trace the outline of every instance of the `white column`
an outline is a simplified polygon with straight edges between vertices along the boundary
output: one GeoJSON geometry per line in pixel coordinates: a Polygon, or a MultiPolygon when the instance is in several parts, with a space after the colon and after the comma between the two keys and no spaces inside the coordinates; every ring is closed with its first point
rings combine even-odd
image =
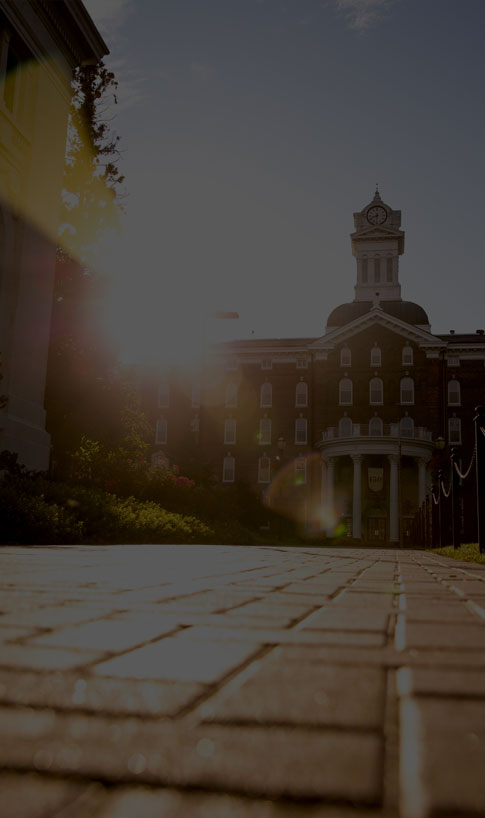
{"type": "Polygon", "coordinates": [[[390,463],[390,506],[389,510],[390,516],[389,537],[391,542],[399,542],[399,502],[398,469],[399,459],[397,455],[387,455],[390,463]]]}
{"type": "Polygon", "coordinates": [[[419,508],[425,500],[427,491],[427,461],[423,458],[418,458],[418,496],[419,508]]]}
{"type": "Polygon", "coordinates": [[[362,455],[352,455],[353,465],[353,530],[352,534],[354,539],[361,539],[362,534],[361,527],[361,494],[362,472],[362,455]]]}
{"type": "Polygon", "coordinates": [[[327,522],[326,532],[328,536],[332,536],[335,528],[334,491],[334,483],[335,461],[335,457],[328,457],[325,459],[326,465],[326,492],[324,501],[325,515],[327,522]]]}

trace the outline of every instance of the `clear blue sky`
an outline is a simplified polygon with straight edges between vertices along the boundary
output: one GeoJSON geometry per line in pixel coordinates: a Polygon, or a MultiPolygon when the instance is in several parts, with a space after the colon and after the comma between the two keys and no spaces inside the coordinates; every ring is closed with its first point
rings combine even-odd
{"type": "Polygon", "coordinates": [[[205,318],[216,310],[238,310],[241,320],[224,324],[236,336],[316,336],[323,333],[328,313],[340,302],[352,300],[356,273],[348,235],[353,229],[352,213],[369,203],[377,181],[384,201],[401,212],[407,243],[400,267],[403,298],[421,303],[429,313],[433,331],[472,331],[485,326],[485,286],[482,233],[485,227],[484,160],[485,2],[474,0],[84,0],[112,52],[106,63],[116,71],[120,86],[115,126],[123,142],[122,170],[126,173],[128,194],[124,231],[111,253],[114,288],[109,320],[126,359],[141,359],[178,344],[194,345],[199,337],[214,337],[214,322],[205,318]]]}

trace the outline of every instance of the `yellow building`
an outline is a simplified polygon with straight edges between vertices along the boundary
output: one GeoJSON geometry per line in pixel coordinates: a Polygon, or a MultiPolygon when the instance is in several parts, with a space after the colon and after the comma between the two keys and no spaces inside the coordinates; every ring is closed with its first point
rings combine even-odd
{"type": "Polygon", "coordinates": [[[58,224],[69,105],[71,97],[70,85],[73,69],[84,63],[96,63],[109,51],[80,0],[18,0],[14,3],[0,0],[0,363],[3,379],[0,384],[0,392],[7,397],[7,405],[0,413],[0,450],[6,449],[18,453],[20,462],[30,469],[41,470],[48,468],[50,440],[45,428],[44,391],[48,350],[58,224]]]}

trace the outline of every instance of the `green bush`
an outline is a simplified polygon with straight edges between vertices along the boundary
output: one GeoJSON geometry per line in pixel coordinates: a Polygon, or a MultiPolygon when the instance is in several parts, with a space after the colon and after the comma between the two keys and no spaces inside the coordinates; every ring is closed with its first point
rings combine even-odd
{"type": "Polygon", "coordinates": [[[214,541],[214,531],[195,517],[167,511],[155,502],[139,501],[132,497],[121,498],[101,490],[51,481],[41,478],[15,476],[3,480],[0,484],[0,506],[4,509],[0,537],[2,543],[122,543],[207,542],[214,541]]]}

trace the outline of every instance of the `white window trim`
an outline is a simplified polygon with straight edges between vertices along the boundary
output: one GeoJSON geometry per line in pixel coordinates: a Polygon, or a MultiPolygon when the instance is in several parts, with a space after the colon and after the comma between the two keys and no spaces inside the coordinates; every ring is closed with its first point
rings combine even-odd
{"type": "Polygon", "coordinates": [[[372,378],[369,383],[369,405],[383,405],[384,401],[383,399],[384,397],[384,387],[383,382],[381,378],[372,378]],[[372,398],[372,390],[373,392],[372,386],[373,382],[380,382],[380,399],[376,400],[372,398]]]}
{"type": "Polygon", "coordinates": [[[232,445],[236,444],[237,432],[237,428],[236,419],[232,418],[226,418],[224,422],[224,444],[232,445]]]}
{"type": "Polygon", "coordinates": [[[349,406],[353,405],[353,384],[350,378],[344,378],[339,381],[339,406],[349,406]],[[350,400],[342,400],[342,383],[345,381],[350,384],[350,400]]]}
{"type": "Polygon", "coordinates": [[[271,358],[263,358],[261,362],[261,369],[264,370],[271,370],[272,368],[273,362],[271,358]]]}
{"type": "Polygon", "coordinates": [[[405,346],[402,350],[402,366],[414,366],[414,352],[412,346],[405,346]],[[406,359],[406,354],[409,354],[409,359],[406,359]]]}
{"type": "Polygon", "coordinates": [[[407,378],[402,378],[400,382],[400,405],[414,405],[415,401],[415,388],[414,379],[406,377],[407,378]],[[403,400],[403,391],[411,391],[408,387],[403,390],[402,384],[404,380],[408,380],[412,382],[412,399],[408,400],[403,400]]]}
{"type": "Polygon", "coordinates": [[[296,361],[296,368],[299,369],[308,369],[308,359],[304,356],[297,356],[296,361]]]}
{"type": "Polygon", "coordinates": [[[308,405],[308,385],[305,381],[301,381],[296,385],[295,398],[295,407],[300,408],[306,408],[308,405]],[[299,393],[303,393],[300,396],[299,393]]]}
{"type": "Polygon", "coordinates": [[[461,445],[462,441],[461,426],[461,419],[454,417],[448,419],[448,441],[450,445],[461,445]],[[452,434],[451,427],[454,423],[457,427],[453,434],[458,433],[458,439],[452,439],[452,434]]]}
{"type": "Polygon", "coordinates": [[[369,436],[375,437],[379,437],[383,435],[383,422],[381,418],[375,417],[370,419],[369,424],[369,436]],[[372,424],[379,425],[379,431],[377,432],[371,431],[372,424]]]}
{"type": "Polygon", "coordinates": [[[374,347],[371,349],[370,364],[371,367],[382,367],[382,355],[380,347],[374,347]],[[373,355],[377,356],[377,360],[373,360],[373,355]]]}
{"type": "Polygon", "coordinates": [[[308,424],[306,418],[297,418],[295,421],[295,445],[306,445],[308,440],[308,424]],[[304,431],[304,440],[299,440],[298,438],[304,431]]]}
{"type": "Polygon", "coordinates": [[[352,354],[350,348],[344,346],[340,351],[340,367],[350,367],[352,364],[352,354]],[[348,358],[346,357],[348,353],[348,358]]]}
{"type": "Polygon", "coordinates": [[[401,418],[399,422],[399,437],[407,437],[414,438],[414,431],[415,427],[413,418],[406,416],[401,418]],[[405,425],[409,426],[406,430],[405,425]]]}
{"type": "Polygon", "coordinates": [[[235,458],[231,455],[224,457],[223,463],[222,478],[222,482],[227,483],[231,483],[235,482],[235,458]],[[227,475],[228,471],[230,475],[232,472],[232,476],[228,479],[227,475]]]}

